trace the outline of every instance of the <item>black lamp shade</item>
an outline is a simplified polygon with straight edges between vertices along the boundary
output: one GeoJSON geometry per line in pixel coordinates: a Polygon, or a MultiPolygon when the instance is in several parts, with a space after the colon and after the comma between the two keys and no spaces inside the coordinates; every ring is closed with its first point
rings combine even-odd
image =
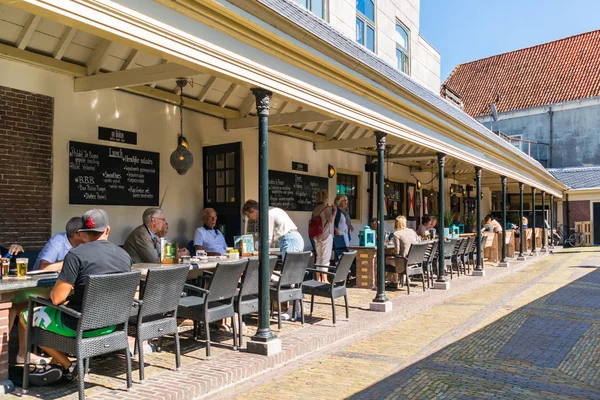
{"type": "Polygon", "coordinates": [[[328,176],[329,178],[333,178],[335,174],[335,169],[332,165],[328,165],[328,176]]]}
{"type": "Polygon", "coordinates": [[[171,154],[170,159],[170,163],[172,167],[176,170],[179,175],[185,175],[190,168],[192,167],[194,160],[193,154],[188,150],[187,146],[187,142],[183,136],[179,136],[178,141],[178,145],[175,151],[171,154]]]}

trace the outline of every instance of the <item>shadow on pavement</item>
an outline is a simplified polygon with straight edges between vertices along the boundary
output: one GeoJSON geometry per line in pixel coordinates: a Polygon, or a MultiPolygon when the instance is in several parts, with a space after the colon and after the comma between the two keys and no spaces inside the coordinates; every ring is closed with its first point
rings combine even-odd
{"type": "MultiPolygon", "coordinates": [[[[600,270],[596,269],[563,287],[520,308],[474,333],[460,340],[355,394],[349,399],[386,399],[406,398],[427,399],[434,398],[505,399],[525,398],[530,399],[571,398],[600,399],[600,270]]],[[[398,345],[402,347],[402,338],[398,337],[398,345]]],[[[588,265],[580,268],[598,268],[588,265]]]]}

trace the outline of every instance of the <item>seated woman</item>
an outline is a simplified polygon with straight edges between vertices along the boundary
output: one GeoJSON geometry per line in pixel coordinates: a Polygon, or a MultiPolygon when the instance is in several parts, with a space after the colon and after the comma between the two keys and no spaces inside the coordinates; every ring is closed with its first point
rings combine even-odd
{"type": "Polygon", "coordinates": [[[484,218],[483,223],[484,228],[481,230],[484,231],[502,232],[503,229],[500,223],[496,220],[494,218],[491,214],[489,214],[484,218]]]}
{"type": "MultiPolygon", "coordinates": [[[[412,229],[407,227],[407,221],[406,217],[401,215],[396,218],[394,227],[395,231],[393,234],[393,240],[396,254],[405,258],[408,254],[412,244],[420,242],[420,239],[416,232],[412,229]]],[[[403,273],[405,266],[402,259],[394,258],[393,263],[396,269],[396,279],[398,273],[403,273]]]]}

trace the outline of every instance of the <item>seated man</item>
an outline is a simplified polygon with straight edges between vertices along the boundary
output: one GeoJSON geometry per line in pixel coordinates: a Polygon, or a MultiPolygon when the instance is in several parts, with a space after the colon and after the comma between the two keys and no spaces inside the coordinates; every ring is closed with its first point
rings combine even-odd
{"type": "MultiPolygon", "coordinates": [[[[130,256],[134,263],[160,263],[161,259],[160,239],[158,235],[165,227],[166,221],[164,213],[160,208],[153,207],[145,210],[142,217],[143,223],[132,231],[127,238],[124,244],[123,248],[130,256]]],[[[184,248],[178,250],[178,258],[185,255],[189,255],[188,250],[184,248]]]]}
{"type": "MultiPolygon", "coordinates": [[[[82,217],[83,228],[79,231],[87,232],[89,242],[71,250],[64,259],[63,266],[56,283],[49,297],[55,305],[62,304],[69,300],[68,307],[80,312],[87,281],[89,276],[103,274],[123,273],[131,271],[131,259],[125,251],[107,240],[110,230],[108,216],[104,210],[93,209],[86,212],[82,217]],[[74,295],[69,296],[74,287],[74,295]]],[[[69,379],[74,379],[77,373],[76,362],[71,362],[66,354],[51,348],[42,349],[52,357],[52,364],[39,367],[30,374],[31,384],[36,385],[46,385],[59,379],[64,375],[69,379]]],[[[34,310],[33,324],[37,327],[66,337],[75,337],[78,320],[57,310],[50,307],[39,307],[34,310]]],[[[19,340],[25,343],[27,324],[27,310],[21,314],[19,329],[19,340]]],[[[110,333],[117,327],[111,327],[85,332],[83,337],[92,337],[110,333]]]]}
{"type": "Polygon", "coordinates": [[[203,213],[204,226],[196,229],[194,240],[194,246],[196,250],[205,250],[208,255],[222,255],[226,253],[227,245],[223,234],[216,228],[217,214],[215,210],[211,208],[206,208],[203,213]]]}
{"type": "Polygon", "coordinates": [[[66,225],[65,231],[54,235],[44,246],[39,255],[37,260],[32,269],[36,270],[61,271],[64,258],[71,249],[87,242],[87,233],[78,231],[82,228],[81,221],[81,216],[70,218],[66,225]]]}

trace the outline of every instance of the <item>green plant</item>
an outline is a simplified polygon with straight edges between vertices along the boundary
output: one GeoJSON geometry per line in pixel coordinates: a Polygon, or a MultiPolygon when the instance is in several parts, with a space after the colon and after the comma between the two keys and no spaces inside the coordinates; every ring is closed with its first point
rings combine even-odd
{"type": "Polygon", "coordinates": [[[474,212],[470,212],[466,215],[465,220],[465,225],[472,226],[476,225],[476,216],[474,212]]]}
{"type": "Polygon", "coordinates": [[[450,227],[454,221],[454,215],[455,215],[454,211],[450,208],[446,208],[444,211],[444,215],[443,213],[445,227],[450,227]]]}

